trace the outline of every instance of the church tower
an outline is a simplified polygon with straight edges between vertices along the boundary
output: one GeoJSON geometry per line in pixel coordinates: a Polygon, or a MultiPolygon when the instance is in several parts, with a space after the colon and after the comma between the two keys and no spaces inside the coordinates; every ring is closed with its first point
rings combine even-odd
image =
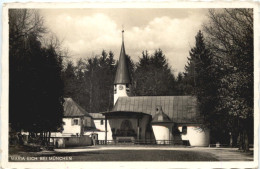
{"type": "Polygon", "coordinates": [[[114,104],[115,104],[118,98],[121,97],[128,96],[130,82],[130,78],[129,73],[127,66],[127,62],[126,57],[124,43],[124,30],[122,30],[122,43],[120,55],[118,65],[114,82],[114,104]]]}

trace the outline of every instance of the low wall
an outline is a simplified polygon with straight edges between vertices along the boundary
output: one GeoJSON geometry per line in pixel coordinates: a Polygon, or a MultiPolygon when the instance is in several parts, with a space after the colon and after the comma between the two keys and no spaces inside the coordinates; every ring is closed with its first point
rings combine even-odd
{"type": "Polygon", "coordinates": [[[79,146],[87,146],[92,145],[92,139],[88,136],[82,136],[80,137],[65,137],[57,138],[53,138],[54,140],[54,146],[58,148],[72,147],[79,146]]]}
{"type": "Polygon", "coordinates": [[[88,136],[82,136],[80,137],[72,137],[64,138],[65,142],[65,147],[76,146],[85,146],[92,145],[92,141],[90,137],[88,136]]]}

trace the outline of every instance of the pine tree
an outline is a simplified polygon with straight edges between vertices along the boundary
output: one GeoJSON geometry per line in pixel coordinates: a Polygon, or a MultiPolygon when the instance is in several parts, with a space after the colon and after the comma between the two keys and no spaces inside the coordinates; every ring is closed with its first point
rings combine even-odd
{"type": "Polygon", "coordinates": [[[69,94],[74,100],[88,112],[94,113],[97,112],[101,112],[106,111],[112,108],[113,104],[113,84],[115,73],[116,67],[114,58],[114,54],[110,51],[108,54],[104,49],[100,55],[95,56],[85,60],[80,59],[77,63],[75,67],[68,66],[64,73],[68,75],[71,74],[72,79],[65,80],[65,83],[70,83],[72,85],[66,84],[65,85],[65,93],[69,94]]]}
{"type": "Polygon", "coordinates": [[[215,143],[218,142],[227,142],[229,139],[229,124],[231,119],[230,116],[219,112],[218,107],[220,103],[219,89],[221,85],[220,77],[221,77],[220,71],[220,67],[221,67],[214,57],[206,45],[203,35],[200,30],[195,37],[196,42],[195,47],[192,48],[190,52],[190,56],[188,64],[185,68],[186,72],[185,73],[186,86],[185,90],[191,94],[197,97],[198,105],[201,114],[204,120],[205,127],[209,128],[211,132],[211,141],[215,143]],[[186,90],[189,89],[190,91],[186,90]]]}
{"type": "Polygon", "coordinates": [[[176,80],[176,84],[175,91],[176,95],[184,95],[184,87],[185,83],[184,82],[184,78],[183,73],[179,72],[177,77],[176,80]]]}
{"type": "Polygon", "coordinates": [[[66,66],[65,70],[63,72],[64,89],[64,96],[65,98],[69,97],[67,98],[72,98],[73,100],[77,99],[75,97],[76,92],[75,91],[77,87],[75,83],[77,82],[77,80],[75,72],[76,71],[74,66],[72,62],[70,61],[69,61],[66,66]]]}
{"type": "Polygon", "coordinates": [[[140,58],[134,75],[134,87],[135,85],[134,91],[135,95],[152,96],[152,95],[156,96],[163,95],[172,95],[175,91],[174,86],[175,88],[175,79],[173,74],[172,73],[165,56],[160,48],[159,50],[155,50],[154,54],[150,57],[147,52],[142,52],[142,58],[140,58]]]}
{"type": "Polygon", "coordinates": [[[185,81],[187,85],[185,87],[186,93],[189,94],[195,95],[196,91],[196,86],[197,86],[199,82],[198,80],[199,76],[199,72],[201,68],[202,64],[202,57],[206,57],[202,55],[207,55],[207,52],[209,51],[206,50],[203,38],[202,32],[200,30],[195,37],[196,42],[195,47],[192,48],[189,53],[188,62],[186,66],[185,64],[185,81]]]}

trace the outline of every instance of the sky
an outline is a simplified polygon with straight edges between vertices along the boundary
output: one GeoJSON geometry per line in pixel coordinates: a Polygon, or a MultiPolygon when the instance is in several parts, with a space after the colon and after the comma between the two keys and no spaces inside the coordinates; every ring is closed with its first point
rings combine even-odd
{"type": "Polygon", "coordinates": [[[189,50],[195,45],[195,37],[198,31],[202,29],[202,25],[207,19],[207,9],[203,9],[157,8],[152,8],[148,9],[142,8],[102,8],[88,8],[84,9],[41,9],[40,12],[44,18],[46,27],[61,40],[63,47],[69,50],[71,60],[76,61],[80,58],[86,58],[98,55],[100,55],[103,49],[107,52],[111,50],[114,54],[117,60],[119,56],[122,40],[122,29],[124,29],[124,39],[126,54],[130,55],[134,62],[138,62],[139,58],[142,54],[142,51],[147,50],[149,54],[153,54],[155,50],[160,48],[165,55],[171,67],[175,74],[184,71],[184,67],[187,62],[187,58],[189,55],[189,50]]]}

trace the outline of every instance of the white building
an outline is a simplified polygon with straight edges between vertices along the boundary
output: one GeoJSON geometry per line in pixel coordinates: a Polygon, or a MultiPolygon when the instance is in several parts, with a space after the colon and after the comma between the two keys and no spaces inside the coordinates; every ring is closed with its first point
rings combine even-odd
{"type": "Polygon", "coordinates": [[[84,131],[85,129],[93,127],[93,123],[90,115],[80,106],[74,101],[70,98],[65,98],[64,106],[64,116],[62,119],[63,121],[62,132],[52,133],[52,137],[71,137],[80,136],[84,135],[84,131]]]}

